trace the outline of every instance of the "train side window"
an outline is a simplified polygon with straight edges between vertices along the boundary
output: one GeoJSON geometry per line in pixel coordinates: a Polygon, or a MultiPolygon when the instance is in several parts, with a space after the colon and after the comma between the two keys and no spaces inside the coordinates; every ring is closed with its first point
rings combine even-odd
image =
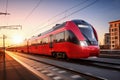
{"type": "Polygon", "coordinates": [[[65,41],[70,42],[70,35],[68,31],[65,31],[65,41]]]}
{"type": "Polygon", "coordinates": [[[54,42],[64,42],[65,40],[65,32],[61,32],[57,34],[56,33],[55,39],[56,41],[54,42]]]}
{"type": "Polygon", "coordinates": [[[46,44],[48,44],[48,37],[46,37],[45,40],[46,44]]]}
{"type": "Polygon", "coordinates": [[[42,44],[45,44],[44,37],[42,40],[42,44]]]}
{"type": "Polygon", "coordinates": [[[42,44],[42,40],[40,39],[38,39],[38,44],[41,45],[42,44]]]}
{"type": "Polygon", "coordinates": [[[36,40],[32,40],[31,45],[36,45],[37,44],[36,40]]]}
{"type": "Polygon", "coordinates": [[[31,42],[30,39],[28,45],[31,46],[31,42]]]}
{"type": "Polygon", "coordinates": [[[79,41],[72,31],[65,31],[65,41],[70,42],[77,44],[79,44],[79,41]]]}
{"type": "Polygon", "coordinates": [[[42,45],[43,44],[43,40],[42,38],[40,44],[42,45]]]}
{"type": "Polygon", "coordinates": [[[55,42],[57,42],[56,35],[54,35],[53,38],[53,42],[57,43],[55,42]]]}
{"type": "Polygon", "coordinates": [[[46,37],[42,39],[42,44],[48,44],[48,37],[46,37]]]}
{"type": "Polygon", "coordinates": [[[40,40],[36,39],[36,45],[39,45],[39,41],[40,40]]]}
{"type": "Polygon", "coordinates": [[[42,40],[40,40],[40,45],[42,45],[42,40]]]}

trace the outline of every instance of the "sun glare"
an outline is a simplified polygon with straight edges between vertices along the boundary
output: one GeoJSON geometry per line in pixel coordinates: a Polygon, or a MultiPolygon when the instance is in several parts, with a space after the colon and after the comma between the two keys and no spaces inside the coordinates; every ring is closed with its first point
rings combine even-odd
{"type": "Polygon", "coordinates": [[[13,42],[17,44],[21,43],[21,41],[22,43],[24,39],[23,38],[23,37],[19,35],[15,35],[14,37],[13,35],[12,42],[13,42]]]}

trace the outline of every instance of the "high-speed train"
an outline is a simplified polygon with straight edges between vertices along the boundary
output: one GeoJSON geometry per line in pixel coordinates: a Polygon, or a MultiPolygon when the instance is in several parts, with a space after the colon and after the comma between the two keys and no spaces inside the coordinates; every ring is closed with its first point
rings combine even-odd
{"type": "Polygon", "coordinates": [[[93,56],[99,56],[99,51],[100,51],[98,43],[98,38],[97,33],[94,27],[90,24],[83,20],[69,20],[71,21],[67,21],[61,24],[57,24],[57,25],[53,27],[49,30],[43,33],[42,33],[36,37],[33,37],[29,39],[24,41],[21,45],[11,46],[13,47],[8,47],[7,50],[21,52],[36,54],[40,54],[47,55],[59,58],[68,58],[72,59],[87,58],[93,56]]]}

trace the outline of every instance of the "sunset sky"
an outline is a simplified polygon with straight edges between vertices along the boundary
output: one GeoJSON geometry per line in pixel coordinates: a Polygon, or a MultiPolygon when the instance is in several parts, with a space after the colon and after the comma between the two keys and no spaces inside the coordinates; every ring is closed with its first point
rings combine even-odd
{"type": "MultiPolygon", "coordinates": [[[[4,12],[7,10],[8,13],[10,13],[10,15],[0,15],[0,26],[15,25],[22,25],[22,30],[16,30],[0,29],[0,36],[1,38],[4,33],[7,37],[6,41],[6,45],[10,45],[14,44],[14,40],[12,40],[12,37],[15,36],[19,36],[23,38],[23,39],[32,37],[33,35],[37,35],[40,33],[45,31],[49,29],[53,26],[58,23],[61,23],[69,20],[76,19],[82,19],[92,24],[98,33],[99,41],[99,43],[103,44],[103,41],[104,33],[109,32],[109,22],[111,21],[120,20],[120,0],[8,0],[8,4],[6,9],[6,6],[7,0],[0,0],[0,12],[4,12]]],[[[0,46],[2,46],[2,40],[0,37],[0,46]]]]}

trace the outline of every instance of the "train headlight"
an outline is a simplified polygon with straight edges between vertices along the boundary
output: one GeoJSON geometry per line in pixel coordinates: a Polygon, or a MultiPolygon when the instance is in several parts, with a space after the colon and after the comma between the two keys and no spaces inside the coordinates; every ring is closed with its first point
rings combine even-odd
{"type": "Polygon", "coordinates": [[[89,45],[87,43],[86,41],[85,41],[80,41],[80,45],[84,47],[89,45]]]}

